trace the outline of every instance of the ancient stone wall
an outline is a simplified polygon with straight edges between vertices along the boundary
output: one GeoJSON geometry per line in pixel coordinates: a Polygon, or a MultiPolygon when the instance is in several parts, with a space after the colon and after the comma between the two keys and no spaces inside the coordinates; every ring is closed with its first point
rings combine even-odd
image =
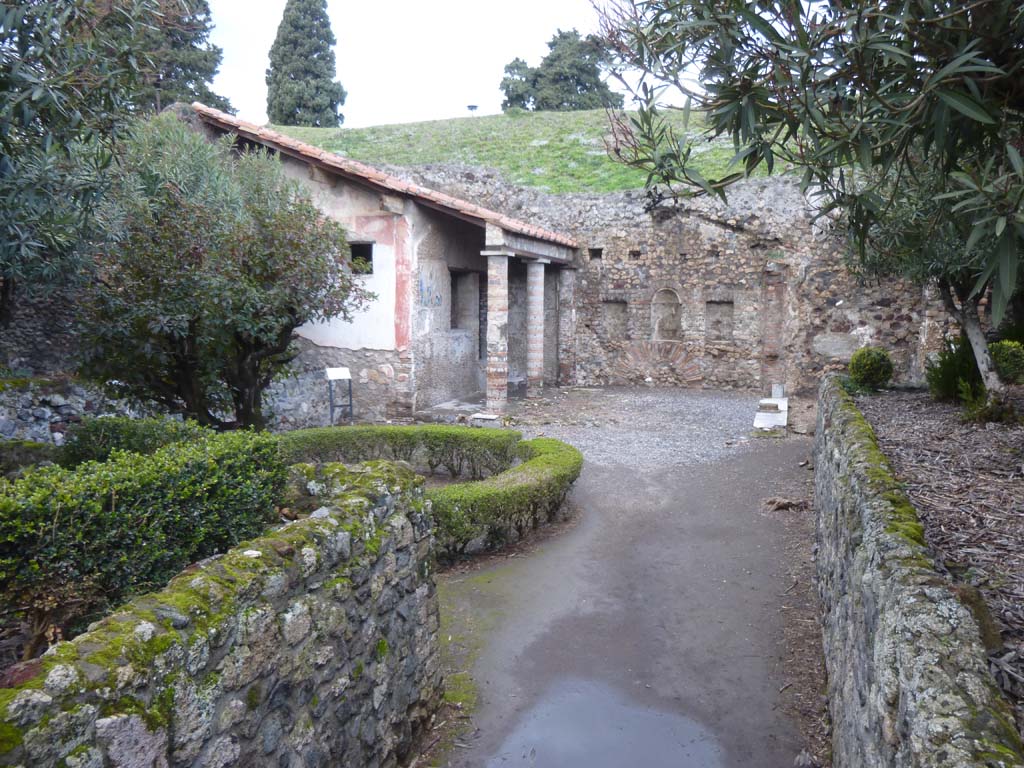
{"type": "Polygon", "coordinates": [[[431,533],[419,481],[410,470],[376,467],[351,474],[359,490],[301,520],[187,570],[160,592],[139,598],[73,640],[53,647],[44,657],[7,669],[0,681],[0,765],[81,768],[175,768],[189,766],[395,766],[412,757],[418,737],[440,702],[437,602],[431,569],[431,533]]]}
{"type": "Polygon", "coordinates": [[[812,394],[822,373],[844,367],[854,349],[869,343],[885,346],[893,355],[899,383],[921,383],[927,354],[937,349],[948,324],[938,298],[904,281],[862,282],[845,268],[845,246],[839,238],[812,221],[812,211],[792,178],[751,180],[731,190],[728,204],[702,197],[682,202],[678,207],[646,211],[643,192],[626,192],[604,195],[552,195],[507,184],[494,172],[448,166],[427,166],[414,171],[391,168],[425,184],[575,237],[583,247],[575,280],[575,331],[571,351],[561,339],[561,359],[575,359],[572,375],[581,384],[649,384],[769,389],[772,383],[785,383],[790,392],[812,394]]]}
{"type": "Polygon", "coordinates": [[[833,761],[836,768],[871,766],[950,768],[965,766],[1024,766],[1024,751],[1009,708],[990,674],[976,619],[936,569],[924,542],[918,515],[899,488],[867,422],[833,376],[825,378],[820,391],[814,456],[818,523],[817,560],[819,590],[823,606],[823,634],[833,739],[833,761]]]}
{"type": "Polygon", "coordinates": [[[93,387],[86,387],[72,381],[63,379],[10,379],[0,379],[0,440],[26,440],[36,442],[62,444],[67,430],[87,416],[118,415],[144,416],[149,414],[123,401],[111,399],[93,387]]]}
{"type": "MultiPolygon", "coordinates": [[[[390,168],[391,172],[576,238],[582,249],[574,270],[547,270],[545,296],[544,378],[547,384],[629,384],[750,388],[768,392],[772,383],[784,383],[790,394],[812,397],[821,374],[844,368],[854,350],[868,343],[886,347],[894,357],[897,383],[922,384],[927,356],[938,349],[951,324],[935,295],[904,281],[862,281],[845,268],[845,244],[825,228],[812,222],[812,210],[791,178],[754,179],[731,190],[728,205],[703,197],[647,212],[643,192],[557,196],[508,184],[493,172],[447,166],[429,166],[414,170],[390,168]]],[[[289,428],[327,423],[323,367],[343,365],[353,368],[357,418],[373,419],[403,417],[418,409],[480,390],[484,384],[488,291],[480,231],[422,211],[415,221],[417,262],[410,275],[414,335],[410,348],[347,350],[303,340],[303,351],[293,366],[297,375],[276,384],[268,397],[272,422],[289,428]],[[453,316],[453,300],[462,294],[453,275],[462,274],[466,300],[475,274],[479,307],[475,323],[468,309],[453,316]]],[[[521,394],[527,376],[525,322],[526,280],[523,264],[512,258],[506,283],[509,292],[507,365],[513,393],[521,394]]],[[[44,370],[59,364],[59,350],[75,346],[61,341],[48,351],[26,316],[19,350],[39,350],[44,370]]],[[[504,381],[504,372],[494,370],[491,379],[504,381]]]]}
{"type": "Polygon", "coordinates": [[[10,324],[0,329],[0,367],[19,374],[40,376],[74,372],[78,363],[78,340],[74,332],[78,324],[78,309],[74,292],[69,290],[35,298],[17,293],[10,324]]]}

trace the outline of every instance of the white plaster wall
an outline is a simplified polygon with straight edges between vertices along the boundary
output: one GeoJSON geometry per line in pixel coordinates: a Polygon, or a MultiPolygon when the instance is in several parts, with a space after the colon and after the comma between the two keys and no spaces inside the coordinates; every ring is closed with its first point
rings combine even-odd
{"type": "MultiPolygon", "coordinates": [[[[394,247],[378,244],[374,246],[373,274],[358,277],[359,282],[378,297],[355,315],[349,323],[338,317],[324,322],[310,323],[300,327],[297,332],[317,345],[353,349],[394,350],[396,345],[395,334],[395,316],[396,276],[394,247]]],[[[361,240],[360,233],[350,230],[349,235],[350,240],[361,240]]]]}
{"type": "Polygon", "coordinates": [[[357,277],[377,297],[348,321],[338,318],[327,321],[306,324],[298,329],[298,334],[320,346],[353,349],[395,350],[396,346],[395,327],[396,295],[396,259],[393,215],[382,211],[380,195],[343,181],[290,157],[283,157],[284,172],[311,190],[314,201],[323,212],[345,226],[349,241],[354,242],[374,241],[373,274],[357,277]]]}

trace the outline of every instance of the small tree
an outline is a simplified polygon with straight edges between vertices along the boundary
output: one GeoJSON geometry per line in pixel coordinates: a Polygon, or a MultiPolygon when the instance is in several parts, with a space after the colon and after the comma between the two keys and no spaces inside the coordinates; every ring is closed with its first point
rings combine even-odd
{"type": "Polygon", "coordinates": [[[517,57],[504,68],[504,76],[499,87],[505,95],[502,105],[502,110],[517,109],[530,110],[533,106],[533,98],[535,70],[529,66],[525,60],[517,57]]]}
{"type": "Polygon", "coordinates": [[[343,228],[321,214],[301,185],[285,177],[278,161],[259,150],[233,157],[229,140],[211,143],[168,112],[138,125],[124,155],[108,217],[113,241],[98,260],[99,279],[89,298],[84,332],[88,351],[82,372],[106,383],[118,394],[153,403],[206,425],[222,428],[264,426],[262,394],[294,357],[295,330],[304,323],[339,316],[345,318],[370,298],[351,273],[343,228]]]}
{"type": "Polygon", "coordinates": [[[278,32],[270,51],[270,66],[266,73],[267,94],[267,111],[270,122],[283,125],[323,127],[339,126],[345,120],[339,110],[344,105],[347,93],[340,83],[335,81],[336,71],[335,55],[332,49],[336,42],[330,23],[325,0],[288,0],[278,32]]]}
{"type": "Polygon", "coordinates": [[[538,67],[532,69],[523,59],[517,58],[505,66],[505,75],[500,86],[505,95],[502,109],[519,108],[531,110],[562,111],[597,109],[604,107],[622,108],[623,96],[612,92],[602,78],[602,69],[606,62],[605,52],[597,38],[590,36],[584,38],[574,29],[569,31],[558,30],[548,44],[549,52],[538,67]]]}
{"type": "Polygon", "coordinates": [[[1024,103],[1024,8],[1006,0],[911,0],[898,6],[883,0],[842,3],[795,3],[788,0],[620,0],[602,15],[605,41],[622,63],[645,74],[636,89],[644,104],[635,119],[615,118],[615,152],[627,163],[647,170],[654,200],[689,192],[725,195],[727,187],[761,165],[771,172],[779,161],[802,170],[804,189],[814,189],[824,213],[840,213],[853,243],[855,265],[883,273],[894,268],[935,280],[949,308],[961,321],[989,390],[1003,389],[992,368],[977,312],[981,298],[991,291],[994,320],[998,323],[1016,288],[1018,265],[1024,249],[1024,138],[1020,124],[1024,103]],[[736,170],[719,179],[707,179],[690,163],[697,142],[720,134],[733,138],[736,170]],[[703,111],[707,134],[677,135],[663,119],[664,108],[658,102],[667,87],[703,111]]]}
{"type": "Polygon", "coordinates": [[[30,0],[4,6],[0,18],[0,269],[0,327],[8,323],[17,293],[40,294],[71,283],[83,275],[95,230],[95,209],[107,186],[111,149],[125,120],[136,82],[138,62],[129,43],[140,19],[153,10],[149,0],[116,0],[99,4],[90,0],[30,0]]]}

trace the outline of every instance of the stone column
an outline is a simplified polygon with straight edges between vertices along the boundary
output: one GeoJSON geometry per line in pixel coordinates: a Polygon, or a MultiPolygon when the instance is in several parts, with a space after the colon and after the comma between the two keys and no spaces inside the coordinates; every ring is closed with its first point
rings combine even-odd
{"type": "Polygon", "coordinates": [[[486,406],[489,411],[503,411],[507,405],[508,385],[508,254],[485,253],[488,265],[487,280],[487,351],[486,374],[486,406]]]}
{"type": "Polygon", "coordinates": [[[544,304],[545,276],[545,260],[527,262],[527,396],[539,396],[543,390],[544,376],[545,309],[544,304]]]}
{"type": "Polygon", "coordinates": [[[559,285],[558,372],[558,385],[564,386],[576,383],[575,370],[576,309],[575,300],[575,270],[563,268],[558,271],[559,285]]]}

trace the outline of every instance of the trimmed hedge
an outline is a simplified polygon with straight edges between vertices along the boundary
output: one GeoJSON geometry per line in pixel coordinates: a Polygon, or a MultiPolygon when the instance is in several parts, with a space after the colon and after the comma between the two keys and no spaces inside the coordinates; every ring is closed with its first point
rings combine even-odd
{"type": "Polygon", "coordinates": [[[150,454],[162,447],[173,443],[196,440],[213,433],[194,422],[182,422],[159,418],[102,417],[86,419],[69,429],[68,438],[60,450],[59,464],[71,468],[88,461],[105,461],[115,449],[141,454],[150,454]]]}
{"type": "Polygon", "coordinates": [[[483,537],[489,546],[499,544],[514,532],[519,537],[543,521],[550,521],[561,505],[571,485],[579,476],[583,462],[582,454],[570,445],[550,438],[539,438],[518,444],[523,463],[507,471],[478,482],[463,483],[428,490],[426,496],[432,503],[436,537],[440,547],[449,554],[462,553],[470,542],[483,537]]]}
{"type": "Polygon", "coordinates": [[[855,351],[851,358],[848,368],[851,381],[858,386],[870,389],[881,389],[889,383],[893,374],[894,368],[890,355],[886,350],[880,347],[866,346],[855,351]]]}
{"type": "Polygon", "coordinates": [[[88,462],[73,470],[55,466],[30,471],[12,483],[0,483],[0,601],[19,610],[31,627],[33,639],[25,655],[32,656],[49,639],[79,628],[87,619],[134,594],[160,586],[186,566],[260,533],[271,522],[283,491],[286,474],[275,437],[264,434],[239,432],[211,435],[201,440],[171,444],[147,456],[115,450],[107,462],[88,462]]]}
{"type": "Polygon", "coordinates": [[[507,470],[517,459],[516,447],[521,439],[521,433],[513,431],[442,425],[421,425],[417,426],[364,426],[315,428],[291,431],[278,436],[285,464],[303,463],[352,462],[379,459],[419,462],[433,473],[443,466],[452,477],[468,476],[476,479],[507,470]]]}
{"type": "MultiPolygon", "coordinates": [[[[523,442],[518,431],[452,426],[422,425],[408,426],[327,427],[292,431],[278,436],[283,460],[288,464],[324,464],[332,462],[358,462],[375,459],[420,461],[433,472],[444,466],[453,477],[468,476],[477,481],[427,489],[425,496],[432,502],[436,542],[443,553],[450,555],[462,553],[471,542],[482,539],[492,547],[515,535],[521,536],[530,528],[553,517],[582,468],[582,454],[572,446],[546,437],[523,442]]],[[[314,466],[293,467],[293,481],[297,486],[290,501],[301,508],[305,485],[318,477],[314,466]]]]}

